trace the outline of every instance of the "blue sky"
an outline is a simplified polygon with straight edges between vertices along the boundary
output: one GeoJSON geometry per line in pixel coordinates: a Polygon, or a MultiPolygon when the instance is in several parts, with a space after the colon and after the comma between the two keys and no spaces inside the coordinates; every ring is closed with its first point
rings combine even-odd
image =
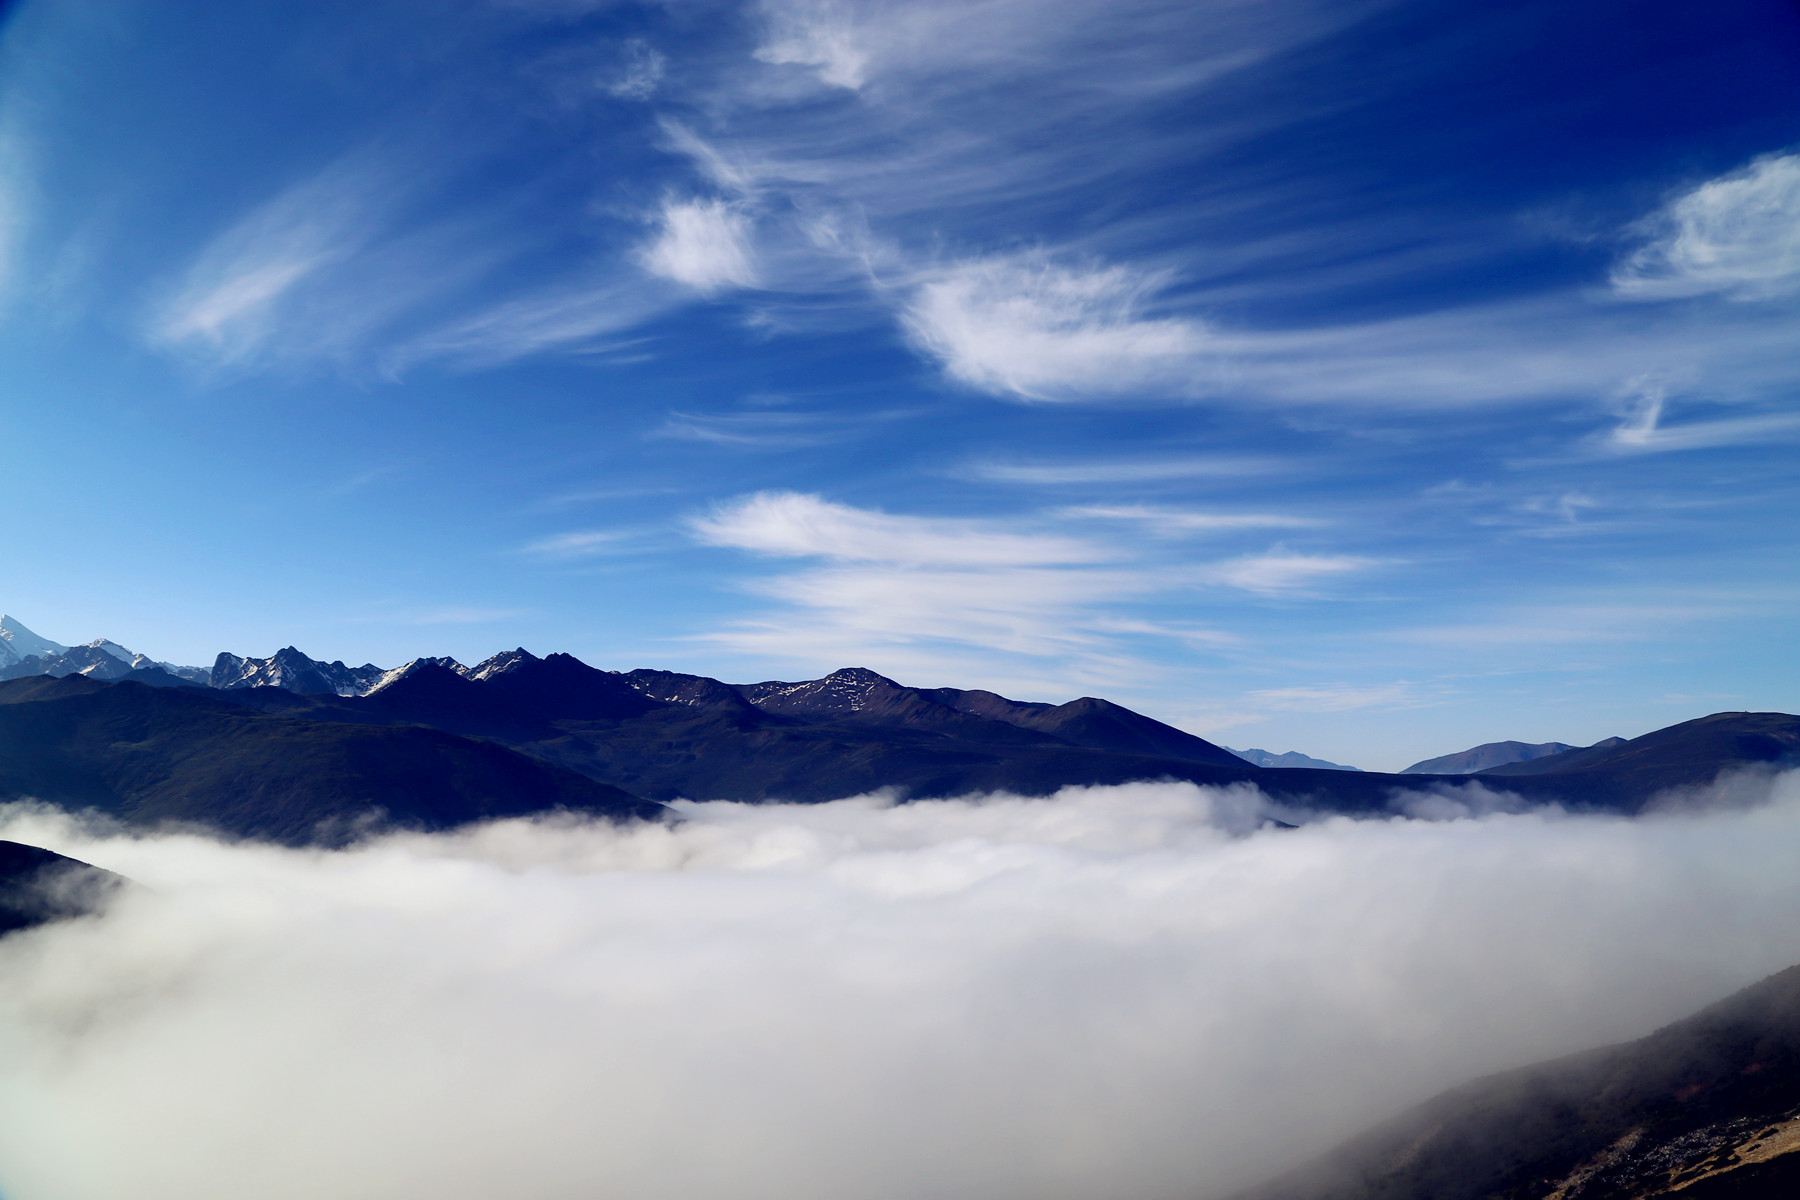
{"type": "Polygon", "coordinates": [[[214,4],[23,0],[0,27],[0,340],[7,554],[0,607],[63,642],[103,636],[174,662],[278,649],[390,665],[421,654],[567,649],[602,667],[669,666],[733,679],[798,678],[856,663],[920,685],[984,686],[1031,699],[1104,694],[1219,740],[1386,768],[1493,738],[1587,742],[1725,709],[1795,709],[1800,423],[1800,9],[1781,1],[1458,5],[1397,0],[582,3],[575,0],[214,4]]]}

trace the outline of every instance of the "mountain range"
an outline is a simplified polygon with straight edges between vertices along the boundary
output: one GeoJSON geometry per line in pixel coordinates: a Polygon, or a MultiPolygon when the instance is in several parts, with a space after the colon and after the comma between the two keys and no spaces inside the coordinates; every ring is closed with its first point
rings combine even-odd
{"type": "Polygon", "coordinates": [[[222,653],[208,672],[150,661],[105,641],[61,649],[7,617],[0,624],[16,660],[0,681],[0,798],[29,796],[131,823],[201,822],[236,836],[288,842],[342,842],[373,823],[435,829],[478,819],[563,808],[621,819],[662,816],[673,799],[816,802],[884,790],[901,799],[995,792],[1042,796],[1067,786],[1172,779],[1213,786],[1254,785],[1292,821],[1314,813],[1385,813],[1405,795],[1441,791],[1454,800],[1473,780],[1485,790],[1472,801],[1636,813],[1654,800],[1709,785],[1724,771],[1764,772],[1800,761],[1800,719],[1783,714],[1717,714],[1626,742],[1619,739],[1465,773],[1391,775],[1344,768],[1300,755],[1266,755],[1269,766],[1101,698],[1083,697],[1060,704],[1020,702],[983,690],[909,687],[864,668],[845,668],[819,679],[733,684],[702,676],[657,670],[603,671],[567,655],[507,651],[473,666],[427,657],[393,669],[317,661],[290,646],[262,660],[222,653]],[[30,671],[32,664],[93,660],[86,670],[30,671]]]}
{"type": "Polygon", "coordinates": [[[1231,749],[1231,753],[1259,767],[1279,769],[1294,769],[1301,768],[1352,771],[1361,771],[1357,767],[1334,763],[1293,751],[1276,753],[1261,749],[1253,748],[1243,750],[1231,749]]]}

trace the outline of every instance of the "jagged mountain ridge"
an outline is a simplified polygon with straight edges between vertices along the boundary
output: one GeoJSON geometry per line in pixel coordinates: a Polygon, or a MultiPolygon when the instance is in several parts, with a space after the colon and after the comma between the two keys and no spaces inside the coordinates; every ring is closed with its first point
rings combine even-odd
{"type": "Polygon", "coordinates": [[[888,787],[914,797],[1006,789],[1040,795],[1066,785],[1172,777],[1220,784],[1246,781],[1258,771],[1218,746],[1109,702],[1091,697],[1056,705],[1016,702],[987,692],[908,688],[865,668],[845,668],[820,680],[732,685],[709,678],[662,671],[603,672],[562,653],[539,658],[517,649],[470,668],[440,663],[410,664],[361,698],[251,688],[222,693],[248,706],[323,720],[421,723],[470,736],[486,737],[653,799],[827,800],[888,787]]]}
{"type": "Polygon", "coordinates": [[[100,679],[126,678],[139,671],[138,681],[160,686],[208,683],[208,671],[155,660],[101,637],[72,648],[39,636],[9,615],[0,615],[0,680],[36,675],[62,676],[77,674],[100,679]]]}
{"type": "MultiPolygon", "coordinates": [[[[735,684],[675,671],[601,671],[562,653],[540,658],[520,648],[467,667],[450,658],[422,658],[393,669],[320,662],[290,646],[262,660],[222,654],[201,686],[246,708],[338,723],[420,725],[497,743],[652,799],[821,800],[886,788],[913,797],[997,790],[1044,794],[1063,786],[1164,778],[1211,784],[1250,782],[1298,808],[1365,812],[1392,804],[1401,792],[1458,785],[1470,775],[1386,775],[1272,755],[1267,766],[1101,698],[1085,697],[1062,704],[1020,702],[982,690],[908,687],[864,668],[845,668],[818,679],[735,684]]],[[[1728,768],[1779,766],[1800,752],[1757,731],[1800,721],[1782,714],[1720,714],[1707,719],[1746,736],[1718,737],[1684,726],[1650,735],[1668,742],[1658,754],[1605,757],[1611,750],[1636,746],[1618,741],[1483,770],[1480,778],[1528,803],[1555,801],[1580,808],[1635,812],[1662,790],[1698,787],[1728,768]]],[[[76,674],[172,687],[197,683],[100,641],[65,650],[51,669],[38,657],[0,669],[0,678],[25,674],[76,674]]],[[[0,619],[16,645],[36,636],[9,617],[0,619]]]]}
{"type": "Polygon", "coordinates": [[[170,823],[206,825],[231,836],[301,845],[342,843],[365,831],[391,826],[439,830],[478,820],[570,810],[616,819],[658,818],[665,810],[617,788],[486,739],[464,737],[414,721],[320,721],[257,711],[230,699],[254,693],[306,699],[278,689],[217,690],[142,686],[139,681],[42,676],[0,682],[0,800],[34,799],[72,811],[89,810],[139,829],[170,823]]]}
{"type": "MultiPolygon", "coordinates": [[[[652,799],[829,800],[885,788],[913,798],[1001,790],[1039,796],[1066,786],[1168,778],[1212,785],[1252,783],[1278,801],[1307,811],[1385,812],[1405,793],[1464,786],[1469,776],[1409,776],[1315,768],[1262,769],[1209,742],[1091,696],[1059,705],[1021,703],[985,691],[910,688],[864,668],[847,668],[817,680],[737,685],[667,670],[602,671],[561,653],[542,658],[515,649],[470,668],[443,659],[406,665],[364,696],[300,695],[263,687],[225,692],[247,706],[322,720],[367,723],[416,723],[492,740],[652,799]]],[[[1746,760],[1715,739],[1689,754],[1675,753],[1650,774],[1616,775],[1607,768],[1494,782],[1523,803],[1560,803],[1576,808],[1635,813],[1665,789],[1708,785],[1721,771],[1773,760],[1746,760]]],[[[1800,737],[1800,719],[1780,714],[1723,714],[1725,725],[1792,727],[1800,737]]]]}

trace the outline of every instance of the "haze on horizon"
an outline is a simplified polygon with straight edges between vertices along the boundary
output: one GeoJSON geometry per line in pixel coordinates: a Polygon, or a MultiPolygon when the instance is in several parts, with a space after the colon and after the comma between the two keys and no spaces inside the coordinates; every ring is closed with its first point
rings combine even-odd
{"type": "Polygon", "coordinates": [[[654,666],[734,679],[805,678],[857,664],[918,686],[984,687],[1029,700],[1100,694],[1216,740],[1385,769],[1495,739],[1583,744],[1725,709],[1794,709],[1800,291],[1800,13],[1782,0],[1457,6],[1438,0],[1211,2],[724,0],[371,0],[284,5],[19,0],[0,7],[0,338],[7,558],[0,607],[58,642],[106,638],[178,664],[287,646],[355,663],[562,649],[604,668],[654,666]]]}

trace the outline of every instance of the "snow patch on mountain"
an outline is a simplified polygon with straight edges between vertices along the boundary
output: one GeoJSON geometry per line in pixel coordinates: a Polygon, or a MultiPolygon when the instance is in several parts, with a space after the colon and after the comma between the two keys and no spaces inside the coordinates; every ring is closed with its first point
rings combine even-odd
{"type": "Polygon", "coordinates": [[[45,658],[62,654],[70,648],[36,634],[10,615],[0,614],[0,666],[11,666],[30,656],[45,658]]]}

